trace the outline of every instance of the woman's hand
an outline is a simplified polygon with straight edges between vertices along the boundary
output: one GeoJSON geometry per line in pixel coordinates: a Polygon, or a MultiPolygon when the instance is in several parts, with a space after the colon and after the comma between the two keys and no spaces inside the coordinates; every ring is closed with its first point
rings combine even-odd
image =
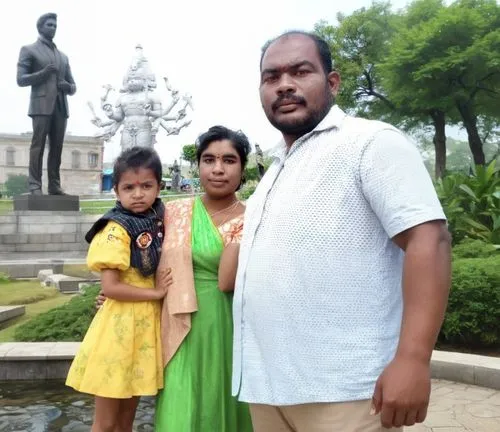
{"type": "Polygon", "coordinates": [[[158,299],[162,299],[166,296],[169,286],[171,286],[173,282],[173,278],[171,268],[157,270],[155,286],[155,291],[157,291],[158,299]]]}

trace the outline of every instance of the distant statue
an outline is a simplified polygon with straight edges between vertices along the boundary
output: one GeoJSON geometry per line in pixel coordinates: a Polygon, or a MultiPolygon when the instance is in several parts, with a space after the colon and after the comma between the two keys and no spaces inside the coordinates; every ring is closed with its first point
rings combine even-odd
{"type": "Polygon", "coordinates": [[[176,159],[174,161],[173,165],[171,169],[172,181],[172,189],[177,192],[179,192],[180,188],[181,175],[181,171],[176,159]]]}
{"type": "Polygon", "coordinates": [[[160,126],[166,130],[168,135],[178,134],[182,128],[187,127],[192,121],[185,121],[180,124],[176,124],[186,116],[186,109],[189,105],[192,109],[191,97],[186,95],[181,98],[178,91],[171,88],[166,78],[164,78],[167,90],[171,92],[172,99],[166,108],[162,108],[161,102],[155,93],[156,85],[156,79],[150,68],[148,60],[144,56],[142,48],[139,44],[136,48],[136,54],[123,80],[123,85],[114,107],[109,101],[109,96],[114,87],[108,85],[104,85],[105,92],[101,99],[101,107],[108,119],[104,121],[98,117],[91,102],[88,103],[93,115],[91,122],[102,130],[96,135],[108,142],[122,126],[121,146],[123,150],[136,146],[152,147],[156,141],[156,135],[160,126]],[[182,98],[184,105],[175,115],[169,115],[173,109],[182,98]]]}
{"type": "Polygon", "coordinates": [[[258,169],[260,179],[261,178],[262,178],[265,173],[264,158],[263,153],[259,145],[255,143],[256,153],[256,162],[258,169]]]}
{"type": "Polygon", "coordinates": [[[64,137],[69,113],[67,95],[73,95],[76,91],[76,87],[69,64],[68,57],[59,50],[53,42],[57,27],[57,15],[53,13],[48,13],[41,16],[37,22],[39,37],[35,43],[21,47],[17,68],[17,84],[22,87],[31,86],[30,104],[28,114],[32,118],[33,130],[29,161],[29,190],[32,195],[42,195],[42,173],[43,157],[47,136],[49,140],[49,148],[47,168],[48,174],[48,193],[52,195],[65,195],[60,183],[60,168],[64,137]]]}

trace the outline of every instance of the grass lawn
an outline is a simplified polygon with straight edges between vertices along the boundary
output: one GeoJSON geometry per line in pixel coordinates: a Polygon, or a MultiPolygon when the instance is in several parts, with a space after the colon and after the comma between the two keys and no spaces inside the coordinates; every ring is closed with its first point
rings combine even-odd
{"type": "Polygon", "coordinates": [[[20,325],[34,317],[42,313],[66,303],[74,296],[70,295],[64,295],[54,288],[41,288],[39,281],[15,281],[4,283],[0,283],[0,305],[13,305],[24,304],[26,309],[26,314],[1,325],[4,327],[0,327],[0,343],[13,341],[15,329],[20,325]]]}
{"type": "Polygon", "coordinates": [[[4,214],[13,210],[13,204],[12,200],[0,199],[0,215],[3,214],[4,214]]]}

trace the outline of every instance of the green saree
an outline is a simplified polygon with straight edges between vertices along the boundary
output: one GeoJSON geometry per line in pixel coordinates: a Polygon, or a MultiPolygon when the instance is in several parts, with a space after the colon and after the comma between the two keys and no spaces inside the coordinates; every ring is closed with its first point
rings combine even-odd
{"type": "Polygon", "coordinates": [[[220,232],[214,225],[201,200],[196,198],[193,205],[191,228],[191,243],[194,280],[198,310],[191,315],[191,329],[165,369],[164,386],[157,399],[156,408],[155,431],[160,432],[252,432],[252,426],[248,406],[239,402],[231,396],[232,351],[232,294],[224,293],[218,289],[218,267],[224,245],[220,232]]]}

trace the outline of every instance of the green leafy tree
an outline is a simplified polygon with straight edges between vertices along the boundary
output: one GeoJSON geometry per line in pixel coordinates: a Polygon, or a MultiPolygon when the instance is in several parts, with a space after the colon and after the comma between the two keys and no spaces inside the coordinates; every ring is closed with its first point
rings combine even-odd
{"type": "Polygon", "coordinates": [[[322,21],[315,26],[315,32],[329,42],[335,67],[339,70],[342,76],[342,87],[338,99],[339,105],[357,115],[386,121],[399,126],[408,131],[425,128],[431,125],[434,130],[433,142],[435,147],[436,167],[436,174],[439,178],[444,173],[446,162],[446,137],[445,133],[446,117],[445,111],[425,101],[417,105],[411,105],[405,102],[413,97],[413,93],[402,86],[396,88],[405,96],[393,97],[393,87],[386,86],[380,66],[386,62],[390,52],[392,41],[398,38],[402,26],[408,23],[417,23],[432,17],[442,6],[441,0],[428,0],[428,7],[417,10],[410,10],[407,15],[392,13],[389,2],[373,3],[370,8],[362,8],[347,16],[342,14],[337,14],[338,26],[331,26],[322,21]]]}
{"type": "MultiPolygon", "coordinates": [[[[500,105],[492,100],[500,94],[500,9],[494,0],[459,0],[446,7],[440,0],[418,0],[412,3],[399,22],[398,37],[393,38],[385,61],[380,67],[382,84],[396,105],[409,107],[413,110],[428,109],[433,121],[438,123],[440,130],[444,135],[444,122],[453,123],[460,120],[467,132],[469,145],[475,164],[484,165],[486,161],[478,126],[480,115],[498,119],[500,115],[500,105]]],[[[441,174],[443,170],[443,161],[439,161],[441,174]]],[[[442,147],[439,155],[443,155],[442,147]]]]}
{"type": "Polygon", "coordinates": [[[28,192],[29,188],[28,181],[28,177],[22,174],[16,175],[9,174],[7,179],[4,185],[6,191],[8,195],[13,196],[28,192]]]}
{"type": "Polygon", "coordinates": [[[196,148],[195,144],[187,144],[189,145],[184,145],[182,149],[182,159],[190,163],[190,169],[191,167],[192,169],[196,162],[196,148]]]}
{"type": "Polygon", "coordinates": [[[380,86],[377,68],[379,63],[384,59],[388,49],[388,43],[395,32],[397,16],[391,11],[390,2],[375,2],[368,8],[364,7],[355,11],[351,15],[337,14],[338,25],[331,25],[324,21],[317,23],[314,29],[315,33],[327,41],[331,49],[334,68],[340,72],[342,77],[342,83],[337,102],[341,107],[358,115],[371,118],[377,118],[394,110],[395,107],[380,86]]]}

